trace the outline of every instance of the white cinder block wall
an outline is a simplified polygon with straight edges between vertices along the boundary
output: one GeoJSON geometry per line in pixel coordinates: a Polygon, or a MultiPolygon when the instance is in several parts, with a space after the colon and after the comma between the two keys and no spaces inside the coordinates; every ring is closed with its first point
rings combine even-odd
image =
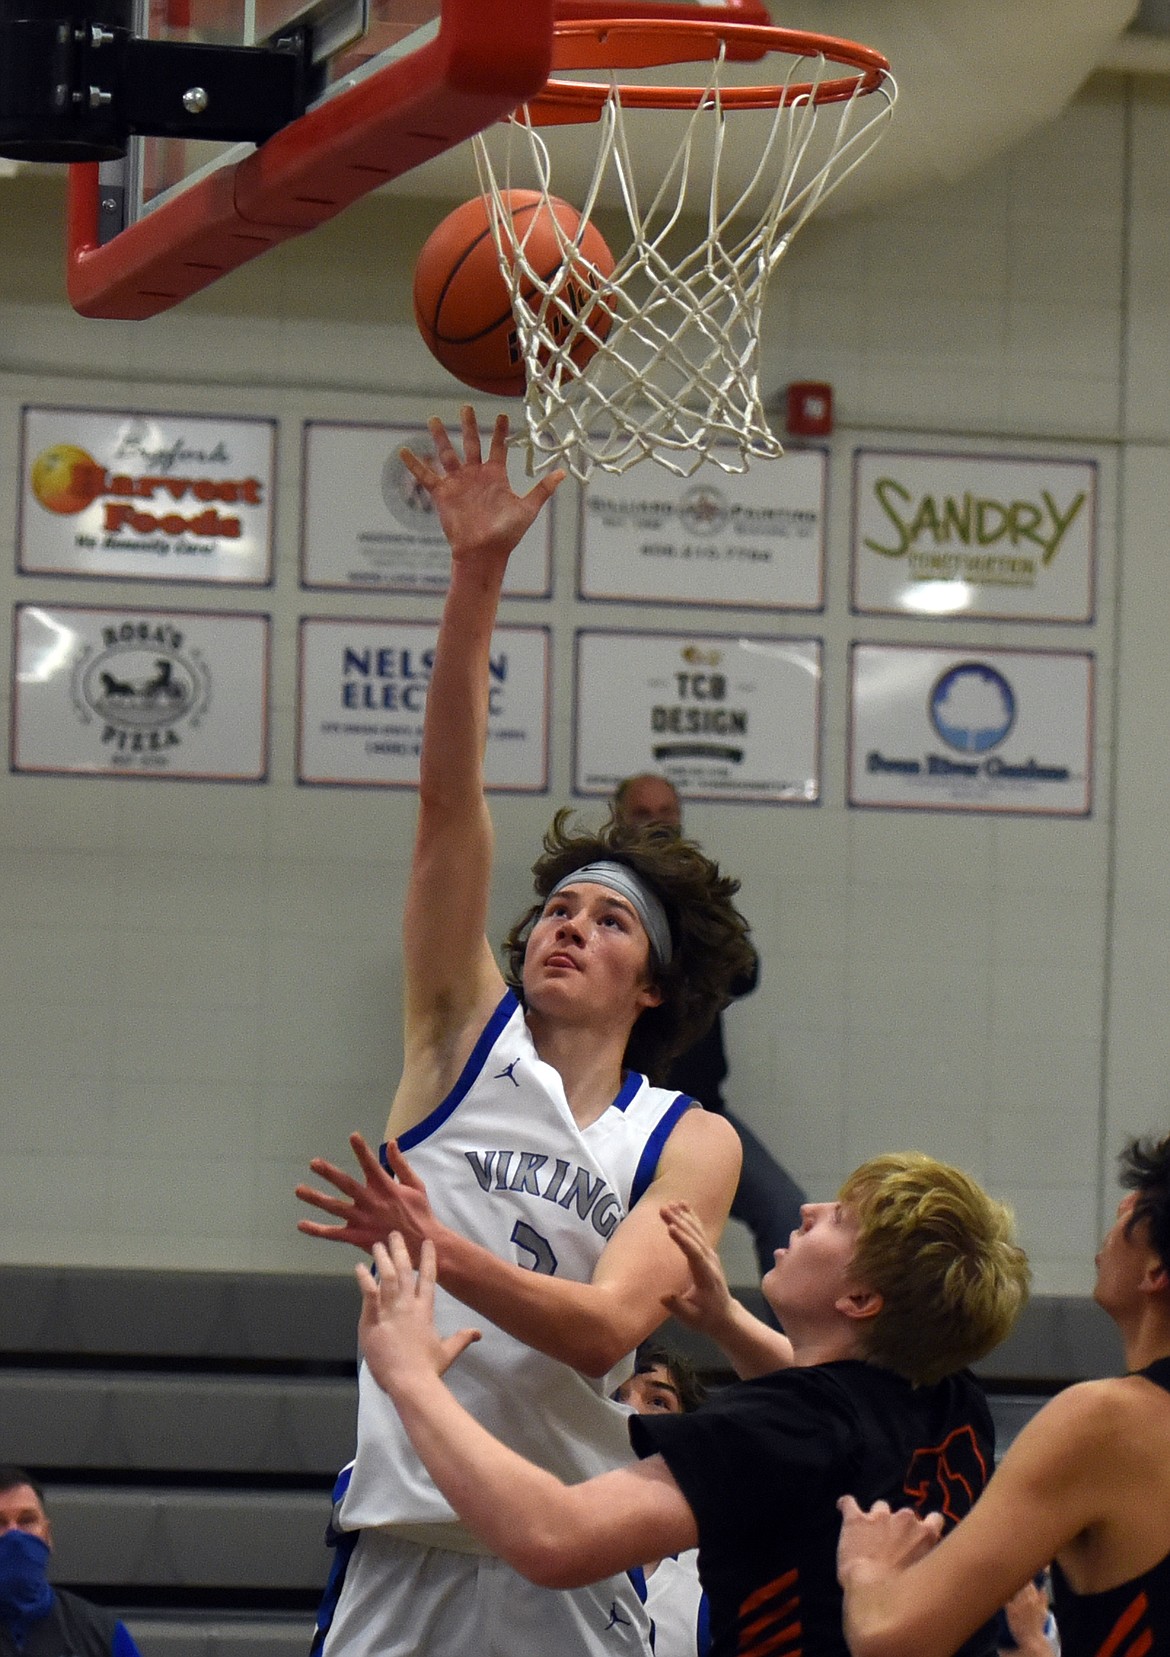
{"type": "MultiPolygon", "coordinates": [[[[766,386],[812,376],[835,384],[839,429],[832,457],[827,605],[823,617],[777,616],[774,630],[826,639],[823,803],[818,808],[692,807],[689,828],[738,873],[765,967],[760,991],[728,1014],[733,1103],[813,1192],[829,1192],[859,1158],[913,1144],[963,1163],[1016,1204],[1042,1291],[1085,1291],[1102,1211],[1113,1203],[1112,1157],[1124,1132],[1166,1127],[1170,1064],[1170,858],[1166,854],[1170,689],[1170,91],[1160,84],[1099,77],[1061,118],[973,177],[860,218],[809,226],[775,281],[762,358],[766,386]],[[897,621],[848,615],[848,469],[851,446],[878,433],[1103,449],[1097,622],[1088,629],[897,621]],[[1089,821],[847,811],[844,803],[846,646],[856,637],[1091,648],[1098,660],[1095,809],[1089,821]]],[[[293,1188],[312,1152],[342,1154],[348,1129],[380,1133],[400,1062],[398,921],[413,821],[413,797],[394,792],[297,788],[294,779],[296,621],[300,614],[435,616],[434,600],[301,592],[297,567],[301,419],[453,415],[459,394],[426,355],[409,318],[409,275],[416,251],[443,207],[375,201],[249,268],[179,311],[144,325],[82,321],[62,301],[58,184],[0,182],[0,579],[5,613],[22,600],[271,610],[274,619],[271,779],[261,787],[5,776],[0,779],[0,1252],[10,1261],[338,1271],[350,1263],[296,1235],[293,1188]],[[13,573],[19,408],[24,402],[267,414],[280,420],[276,584],[264,593],[18,577],[13,573]]],[[[555,629],[552,790],[546,798],[499,798],[498,929],[527,899],[527,860],[549,815],[569,795],[571,634],[584,618],[576,594],[570,490],[557,520],[555,599],[506,602],[506,617],[555,629]]],[[[737,615],[589,606],[592,625],[734,628],[737,615]]],[[[741,1281],[753,1275],[747,1237],[731,1230],[725,1254],[741,1281]]],[[[0,686],[8,699],[10,644],[6,636],[0,686]]]]}

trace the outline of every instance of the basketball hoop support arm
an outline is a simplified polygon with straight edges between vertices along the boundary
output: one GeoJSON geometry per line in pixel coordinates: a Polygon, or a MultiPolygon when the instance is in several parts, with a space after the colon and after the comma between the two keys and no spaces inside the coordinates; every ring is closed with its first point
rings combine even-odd
{"type": "Polygon", "coordinates": [[[162,313],[278,243],[312,230],[364,195],[503,118],[543,86],[551,69],[553,0],[446,0],[435,40],[332,95],[284,127],[240,161],[226,163],[103,243],[99,236],[101,203],[98,163],[84,162],[69,167],[67,291],[74,310],[88,317],[139,320],[162,313]]]}

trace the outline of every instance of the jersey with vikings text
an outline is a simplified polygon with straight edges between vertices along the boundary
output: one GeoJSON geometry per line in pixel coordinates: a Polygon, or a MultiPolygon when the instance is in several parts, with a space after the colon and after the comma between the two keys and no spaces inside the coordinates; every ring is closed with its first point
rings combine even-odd
{"type": "MultiPolygon", "coordinates": [[[[508,990],[494,1012],[453,1089],[426,1119],[398,1139],[424,1182],[437,1219],[504,1259],[531,1270],[588,1282],[607,1241],[652,1180],[669,1132],[694,1101],[629,1073],[612,1105],[584,1130],[574,1122],[559,1073],[538,1057],[517,998],[508,990]]],[[[602,1379],[593,1380],[514,1339],[438,1289],[435,1322],[443,1335],[474,1324],[484,1336],[461,1356],[445,1379],[473,1417],[507,1445],[570,1483],[632,1460],[624,1412],[608,1396],[630,1372],[630,1360],[602,1379]]],[[[434,1545],[479,1551],[419,1463],[390,1402],[362,1365],[359,1380],[358,1450],[339,1514],[340,1528],[401,1527],[434,1545]]]]}

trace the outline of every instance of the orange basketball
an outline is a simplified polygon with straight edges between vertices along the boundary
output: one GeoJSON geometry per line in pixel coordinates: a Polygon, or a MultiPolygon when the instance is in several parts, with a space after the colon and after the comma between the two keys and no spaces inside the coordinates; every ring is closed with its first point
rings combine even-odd
{"type": "MultiPolygon", "coordinates": [[[[452,375],[477,390],[500,396],[523,396],[526,384],[526,373],[507,285],[502,275],[486,202],[479,197],[458,207],[439,224],[424,244],[416,264],[413,292],[416,323],[430,351],[452,375]]],[[[582,218],[570,204],[534,191],[514,190],[502,193],[511,217],[515,242],[534,271],[562,297],[579,318],[584,312],[593,331],[603,339],[612,322],[612,312],[602,302],[595,303],[598,284],[612,273],[615,261],[603,237],[592,224],[586,224],[578,251],[557,280],[564,259],[556,224],[567,239],[576,237],[582,218]]],[[[581,368],[597,350],[594,341],[582,334],[570,349],[571,360],[581,368]]],[[[546,316],[553,337],[563,337],[572,325],[553,303],[546,316]]],[[[540,305],[540,291],[530,278],[520,290],[529,304],[540,305]]]]}

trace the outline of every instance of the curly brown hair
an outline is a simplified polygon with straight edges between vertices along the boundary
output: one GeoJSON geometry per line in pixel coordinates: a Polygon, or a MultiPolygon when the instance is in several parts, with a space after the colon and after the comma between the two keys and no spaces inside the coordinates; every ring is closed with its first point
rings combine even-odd
{"type": "Polygon", "coordinates": [[[643,1011],[631,1031],[625,1055],[625,1066],[659,1080],[672,1059],[699,1038],[731,999],[730,984],[753,968],[755,956],[748,939],[747,923],[731,901],[741,884],[674,829],[658,824],[635,826],[611,817],[600,829],[577,834],[569,830],[570,808],[561,809],[546,832],[543,852],[532,869],[537,900],[505,937],[505,979],[523,1003],[523,963],[529,935],[556,883],[590,862],[609,859],[628,865],[653,889],[665,908],[674,949],[669,963],[651,968],[651,981],[663,996],[661,1004],[643,1011]]]}

